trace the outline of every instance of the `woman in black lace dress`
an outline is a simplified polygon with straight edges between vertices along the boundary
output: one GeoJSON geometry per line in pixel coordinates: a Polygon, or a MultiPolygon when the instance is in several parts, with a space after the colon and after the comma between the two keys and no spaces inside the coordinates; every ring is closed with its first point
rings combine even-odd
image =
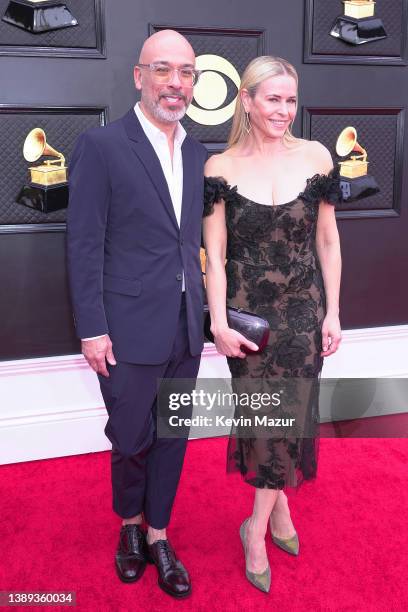
{"type": "Polygon", "coordinates": [[[246,575],[252,584],[264,591],[270,590],[270,570],[265,547],[265,536],[269,522],[274,543],[289,553],[298,554],[299,540],[291,519],[284,487],[296,487],[305,479],[313,479],[317,469],[318,381],[324,358],[337,350],[341,337],[338,308],[341,265],[340,249],[333,204],[340,202],[339,178],[334,172],[329,152],[322,144],[292,137],[291,130],[297,107],[297,75],[294,67],[281,58],[261,57],[252,61],[243,74],[228,148],[224,153],[209,158],[206,168],[206,200],[204,225],[207,294],[217,352],[227,356],[234,390],[250,389],[259,391],[276,390],[276,380],[295,382],[294,397],[286,406],[287,414],[296,417],[300,433],[279,437],[255,434],[251,437],[231,435],[228,450],[228,470],[240,470],[246,482],[256,487],[253,514],[242,524],[240,532],[246,559],[246,575]],[[245,354],[243,347],[256,348],[237,332],[227,327],[226,304],[260,315],[268,320],[271,330],[268,346],[260,353],[245,354]]]}

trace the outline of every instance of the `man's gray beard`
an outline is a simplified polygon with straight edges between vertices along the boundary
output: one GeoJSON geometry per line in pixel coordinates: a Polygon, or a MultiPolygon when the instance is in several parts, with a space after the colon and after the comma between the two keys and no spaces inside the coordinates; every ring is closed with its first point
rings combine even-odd
{"type": "Polygon", "coordinates": [[[176,111],[172,111],[163,109],[159,104],[154,102],[150,100],[144,100],[144,102],[151,112],[154,117],[160,121],[172,123],[180,120],[184,117],[187,107],[185,106],[181,109],[176,111]]]}

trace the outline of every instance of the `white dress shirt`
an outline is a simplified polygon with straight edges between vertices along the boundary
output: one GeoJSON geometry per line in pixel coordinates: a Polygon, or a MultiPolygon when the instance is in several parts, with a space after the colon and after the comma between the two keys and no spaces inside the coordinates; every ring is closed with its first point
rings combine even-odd
{"type": "MultiPolygon", "coordinates": [[[[187,133],[178,121],[174,136],[174,143],[173,158],[172,160],[166,134],[150,122],[143,113],[138,102],[137,102],[134,109],[136,115],[146,136],[153,147],[158,158],[167,183],[175,214],[178,225],[180,226],[183,189],[183,167],[181,147],[187,133]]],[[[185,291],[185,280],[183,271],[182,286],[182,291],[185,291]]],[[[90,340],[102,337],[104,335],[90,338],[85,338],[82,340],[90,340]]]]}
{"type": "Polygon", "coordinates": [[[174,136],[174,144],[173,161],[171,158],[170,151],[165,133],[150,122],[143,113],[138,102],[134,108],[137,117],[141,125],[146,136],[152,145],[159,160],[168,186],[176,217],[179,227],[180,225],[183,184],[183,168],[181,148],[183,142],[186,136],[186,132],[179,122],[177,124],[174,136]]]}

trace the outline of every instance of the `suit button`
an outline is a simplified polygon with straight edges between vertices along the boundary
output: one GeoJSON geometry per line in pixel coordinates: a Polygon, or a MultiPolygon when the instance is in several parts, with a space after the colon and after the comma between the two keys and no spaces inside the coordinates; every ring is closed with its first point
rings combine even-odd
{"type": "Polygon", "coordinates": [[[184,244],[184,241],[181,237],[179,243],[181,246],[184,244]]]}
{"type": "Polygon", "coordinates": [[[179,273],[176,275],[176,279],[179,281],[183,280],[182,279],[182,275],[183,274],[179,273]]]}

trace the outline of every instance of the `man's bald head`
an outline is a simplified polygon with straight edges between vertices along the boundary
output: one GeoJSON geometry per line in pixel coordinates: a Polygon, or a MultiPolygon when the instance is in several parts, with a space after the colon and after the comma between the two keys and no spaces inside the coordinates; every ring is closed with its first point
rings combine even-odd
{"type": "Polygon", "coordinates": [[[142,48],[139,59],[139,64],[135,66],[134,73],[135,85],[137,89],[141,91],[141,108],[151,121],[161,124],[175,123],[183,117],[193,97],[195,58],[194,50],[185,37],[173,30],[163,30],[154,34],[147,39],[142,48]]]}
{"type": "Polygon", "coordinates": [[[184,36],[174,30],[166,29],[155,33],[146,40],[140,52],[139,63],[147,64],[160,61],[169,61],[169,56],[176,63],[180,63],[177,58],[181,57],[189,63],[195,65],[195,56],[194,51],[191,45],[184,36]]]}

